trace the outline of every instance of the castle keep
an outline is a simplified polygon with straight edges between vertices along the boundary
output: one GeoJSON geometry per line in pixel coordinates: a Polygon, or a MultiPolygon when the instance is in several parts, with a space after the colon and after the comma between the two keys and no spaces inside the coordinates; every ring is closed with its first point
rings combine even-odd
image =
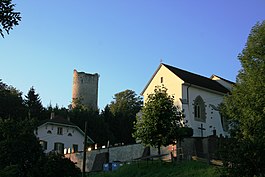
{"type": "Polygon", "coordinates": [[[76,70],[74,70],[73,76],[73,80],[72,99],[72,108],[74,108],[76,107],[76,103],[79,102],[85,106],[89,108],[98,109],[98,84],[99,76],[96,72],[95,74],[91,74],[83,72],[79,72],[76,70]]]}

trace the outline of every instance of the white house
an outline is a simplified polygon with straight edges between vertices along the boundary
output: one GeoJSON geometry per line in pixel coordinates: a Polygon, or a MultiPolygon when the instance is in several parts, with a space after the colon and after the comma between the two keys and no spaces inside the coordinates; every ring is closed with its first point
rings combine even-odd
{"type": "Polygon", "coordinates": [[[228,136],[228,125],[224,117],[220,113],[218,107],[220,103],[222,103],[224,95],[229,93],[234,83],[215,75],[213,75],[209,78],[202,76],[171,66],[161,63],[144,89],[141,94],[144,96],[144,101],[145,103],[149,93],[153,93],[155,86],[163,86],[169,90],[167,90],[168,94],[174,96],[175,105],[179,106],[184,112],[185,116],[186,125],[193,128],[193,137],[204,137],[215,134],[219,136],[221,135],[228,136]]]}
{"type": "MultiPolygon", "coordinates": [[[[67,120],[63,118],[56,116],[52,113],[51,118],[44,121],[39,125],[35,132],[35,134],[38,138],[43,148],[45,153],[47,153],[51,151],[55,151],[61,153],[61,154],[74,152],[83,151],[84,133],[79,127],[67,120]]],[[[89,143],[93,144],[95,142],[89,137],[87,137],[89,143]]]]}

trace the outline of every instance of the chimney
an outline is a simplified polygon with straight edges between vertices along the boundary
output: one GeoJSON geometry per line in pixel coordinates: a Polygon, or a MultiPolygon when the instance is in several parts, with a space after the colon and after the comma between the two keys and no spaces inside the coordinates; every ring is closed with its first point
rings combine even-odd
{"type": "Polygon", "coordinates": [[[54,112],[51,112],[50,120],[51,119],[53,119],[55,115],[54,112]]]}

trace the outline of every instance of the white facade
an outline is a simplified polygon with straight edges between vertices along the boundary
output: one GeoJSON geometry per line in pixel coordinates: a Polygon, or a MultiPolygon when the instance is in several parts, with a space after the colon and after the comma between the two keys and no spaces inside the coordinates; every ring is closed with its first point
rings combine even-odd
{"type": "Polygon", "coordinates": [[[220,103],[222,103],[224,95],[228,93],[224,93],[225,90],[232,87],[232,82],[228,81],[216,76],[211,76],[214,78],[207,78],[182,70],[161,63],[159,67],[147,85],[142,93],[145,102],[149,94],[154,92],[155,86],[163,86],[168,89],[167,92],[170,95],[174,96],[174,101],[177,106],[184,111],[185,117],[186,125],[193,128],[193,137],[206,137],[212,135],[215,130],[217,135],[228,136],[228,132],[227,123],[222,117],[219,112],[218,107],[220,103]],[[197,82],[196,79],[201,80],[204,84],[198,84],[198,80],[197,82]],[[212,87],[208,87],[208,83],[212,87]],[[203,127],[203,130],[200,128],[203,127]]]}
{"type": "MultiPolygon", "coordinates": [[[[51,119],[46,121],[38,127],[35,133],[44,149],[44,152],[47,153],[51,151],[56,151],[60,153],[70,153],[79,151],[83,151],[84,134],[82,130],[78,127],[72,124],[62,123],[58,123],[55,121],[51,119]]],[[[91,143],[94,141],[89,138],[88,138],[91,143]]]]}

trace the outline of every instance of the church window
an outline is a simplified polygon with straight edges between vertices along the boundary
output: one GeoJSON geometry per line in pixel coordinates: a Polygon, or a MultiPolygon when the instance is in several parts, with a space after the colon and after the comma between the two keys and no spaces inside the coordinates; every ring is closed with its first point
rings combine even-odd
{"type": "Polygon", "coordinates": [[[206,118],[205,105],[205,104],[201,96],[197,96],[195,100],[194,101],[194,117],[196,121],[198,121],[205,122],[206,118]]]}
{"type": "Polygon", "coordinates": [[[229,128],[229,124],[226,118],[223,114],[220,113],[221,120],[222,126],[224,131],[227,132],[229,128]]]}
{"type": "Polygon", "coordinates": [[[163,77],[160,78],[161,83],[163,83],[163,77]]]}

